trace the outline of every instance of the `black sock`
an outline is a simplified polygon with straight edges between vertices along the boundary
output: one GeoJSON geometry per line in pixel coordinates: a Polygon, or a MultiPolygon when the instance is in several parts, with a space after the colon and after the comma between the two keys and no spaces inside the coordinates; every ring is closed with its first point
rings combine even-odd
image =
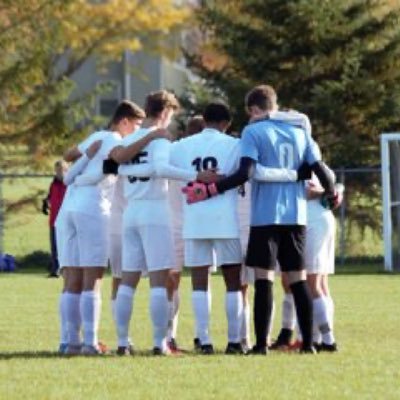
{"type": "Polygon", "coordinates": [[[303,339],[303,347],[306,348],[312,346],[312,338],[313,316],[313,304],[311,295],[306,281],[299,281],[290,285],[291,291],[293,295],[296,311],[298,321],[301,332],[303,339]]]}
{"type": "Polygon", "coordinates": [[[254,305],[254,323],[256,339],[256,347],[266,347],[267,333],[269,329],[271,317],[273,300],[272,289],[272,282],[268,280],[255,280],[254,305]]]}

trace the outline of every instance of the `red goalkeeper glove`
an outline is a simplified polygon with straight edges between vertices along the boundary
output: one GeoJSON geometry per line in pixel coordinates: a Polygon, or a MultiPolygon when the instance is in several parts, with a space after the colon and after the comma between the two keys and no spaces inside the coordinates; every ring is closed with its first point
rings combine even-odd
{"type": "Polygon", "coordinates": [[[215,183],[207,184],[202,183],[198,182],[189,182],[187,186],[182,188],[182,192],[186,195],[186,203],[191,204],[202,201],[219,194],[216,187],[215,183]]]}

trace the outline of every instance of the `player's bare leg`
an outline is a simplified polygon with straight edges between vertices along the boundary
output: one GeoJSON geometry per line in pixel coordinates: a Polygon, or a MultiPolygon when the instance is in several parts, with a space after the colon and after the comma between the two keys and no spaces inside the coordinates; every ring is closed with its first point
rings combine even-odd
{"type": "Polygon", "coordinates": [[[68,337],[68,345],[65,354],[72,355],[80,354],[81,350],[81,338],[80,334],[81,326],[80,301],[83,285],[83,269],[79,267],[63,267],[63,275],[65,278],[65,294],[63,295],[65,300],[65,312],[67,321],[68,337]]]}
{"type": "Polygon", "coordinates": [[[192,303],[196,324],[196,336],[200,341],[201,346],[200,346],[202,354],[211,354],[214,352],[209,333],[209,325],[211,306],[211,298],[209,290],[209,270],[210,266],[191,267],[192,291],[192,303]]]}
{"type": "Polygon", "coordinates": [[[118,289],[115,302],[116,310],[116,324],[118,343],[117,354],[121,355],[130,354],[130,347],[131,345],[129,335],[129,327],[132,314],[135,292],[141,277],[141,271],[134,272],[122,271],[122,277],[118,289]]]}
{"type": "Polygon", "coordinates": [[[226,350],[226,354],[245,354],[241,344],[241,327],[243,312],[243,299],[241,289],[241,264],[232,264],[230,265],[222,265],[221,267],[226,287],[225,308],[228,324],[228,344],[226,350]]]}
{"type": "Polygon", "coordinates": [[[100,292],[101,284],[105,268],[100,266],[96,267],[83,267],[83,284],[80,302],[80,309],[82,321],[83,333],[83,343],[82,354],[88,355],[97,354],[102,352],[99,348],[98,332],[100,319],[101,307],[101,296],[100,292]]]}
{"type": "Polygon", "coordinates": [[[322,288],[322,282],[323,278],[322,274],[315,273],[317,274],[308,274],[307,279],[313,299],[314,325],[315,336],[313,341],[317,343],[317,349],[327,351],[333,352],[337,351],[337,347],[333,333],[332,326],[329,319],[329,306],[322,288]]]}
{"type": "Polygon", "coordinates": [[[169,307],[169,318],[168,323],[167,342],[169,349],[173,352],[179,351],[176,339],[178,320],[179,309],[180,301],[179,288],[181,276],[181,273],[178,271],[171,270],[168,276],[167,285],[167,292],[169,307]]]}

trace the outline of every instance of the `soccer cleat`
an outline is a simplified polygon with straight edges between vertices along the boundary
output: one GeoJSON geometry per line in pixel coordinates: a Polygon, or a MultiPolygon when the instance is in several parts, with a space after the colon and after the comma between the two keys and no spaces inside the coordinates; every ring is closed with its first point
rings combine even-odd
{"type": "Polygon", "coordinates": [[[104,354],[109,352],[109,350],[106,344],[104,343],[99,341],[97,346],[99,350],[103,353],[104,353],[104,354]]]}
{"type": "Polygon", "coordinates": [[[130,344],[127,346],[118,346],[117,351],[116,349],[116,354],[120,356],[130,356],[134,355],[134,349],[132,345],[130,344]]]}
{"type": "Polygon", "coordinates": [[[309,346],[304,346],[300,349],[299,353],[302,354],[317,354],[317,351],[313,345],[309,346]]]}
{"type": "Polygon", "coordinates": [[[70,345],[68,344],[64,354],[67,355],[79,355],[81,354],[82,346],[81,344],[75,345],[70,345]]]}
{"type": "Polygon", "coordinates": [[[81,354],[85,356],[89,356],[104,355],[105,353],[101,347],[99,346],[87,345],[83,345],[81,350],[81,354]]]}
{"type": "Polygon", "coordinates": [[[251,348],[252,347],[250,341],[249,341],[245,338],[241,340],[241,343],[243,351],[247,354],[248,350],[249,352],[251,348]]]}
{"type": "Polygon", "coordinates": [[[155,356],[166,356],[171,355],[171,353],[168,348],[168,347],[164,350],[159,347],[154,347],[152,351],[152,354],[155,356]]]}
{"type": "Polygon", "coordinates": [[[68,347],[68,344],[66,343],[60,343],[58,351],[59,354],[62,355],[66,354],[66,351],[68,347]]]}
{"type": "Polygon", "coordinates": [[[229,342],[226,348],[225,353],[225,354],[234,355],[244,355],[246,354],[246,350],[243,347],[241,343],[235,343],[229,342]]]}
{"type": "Polygon", "coordinates": [[[317,350],[320,352],[338,352],[338,348],[336,343],[331,344],[327,344],[323,342],[322,342],[317,350]]]}
{"type": "Polygon", "coordinates": [[[201,349],[201,343],[199,338],[196,338],[193,340],[194,344],[194,350],[196,351],[200,351],[201,349]]]}
{"type": "Polygon", "coordinates": [[[167,342],[167,346],[170,352],[175,355],[183,354],[186,351],[180,348],[174,338],[172,338],[167,342]]]}
{"type": "Polygon", "coordinates": [[[290,343],[289,350],[292,351],[297,351],[301,349],[303,344],[302,341],[298,340],[296,340],[296,341],[291,344],[290,343]]]}
{"type": "Polygon", "coordinates": [[[293,334],[292,330],[286,328],[282,328],[275,342],[272,343],[269,347],[270,350],[281,350],[286,351],[290,349],[291,339],[293,334]]]}
{"type": "Polygon", "coordinates": [[[266,346],[260,346],[254,345],[251,350],[250,349],[247,355],[266,355],[268,354],[268,350],[266,346]]]}
{"type": "Polygon", "coordinates": [[[214,349],[212,344],[205,344],[200,346],[200,353],[204,355],[210,355],[214,354],[214,349]]]}

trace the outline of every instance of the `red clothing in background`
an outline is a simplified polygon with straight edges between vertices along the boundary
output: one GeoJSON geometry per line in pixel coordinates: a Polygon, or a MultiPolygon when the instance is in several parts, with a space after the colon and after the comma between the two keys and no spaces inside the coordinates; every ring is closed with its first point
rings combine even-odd
{"type": "Polygon", "coordinates": [[[53,227],[64,197],[66,189],[66,185],[55,176],[49,188],[49,193],[47,199],[49,206],[50,210],[49,223],[51,227],[53,227]]]}

